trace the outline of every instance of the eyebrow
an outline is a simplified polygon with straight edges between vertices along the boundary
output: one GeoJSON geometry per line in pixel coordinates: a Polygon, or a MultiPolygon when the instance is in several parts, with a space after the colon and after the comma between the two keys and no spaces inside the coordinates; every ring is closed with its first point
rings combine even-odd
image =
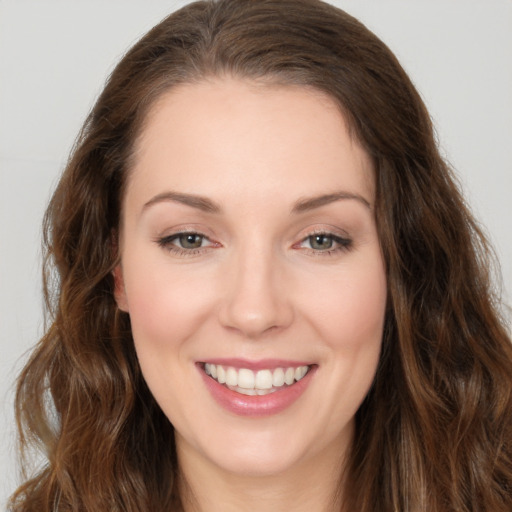
{"type": "Polygon", "coordinates": [[[180,203],[205,212],[218,214],[222,212],[220,206],[208,198],[196,195],[169,191],[157,195],[144,204],[143,209],[144,210],[153,205],[158,203],[171,201],[180,203]]]}
{"type": "Polygon", "coordinates": [[[295,203],[292,209],[292,213],[301,213],[312,210],[339,200],[357,200],[370,210],[372,209],[370,202],[362,196],[358,194],[344,191],[334,192],[336,193],[325,194],[313,197],[300,199],[295,203]]]}
{"type": "MultiPolygon", "coordinates": [[[[143,207],[143,211],[155,204],[168,201],[177,202],[208,213],[220,214],[222,211],[221,207],[216,203],[208,198],[202,196],[171,191],[168,191],[155,196],[145,203],[143,207]]],[[[293,206],[291,212],[293,214],[306,212],[340,200],[354,200],[358,201],[371,210],[371,205],[364,197],[358,194],[342,191],[334,193],[324,194],[317,196],[299,199],[293,206]]]]}

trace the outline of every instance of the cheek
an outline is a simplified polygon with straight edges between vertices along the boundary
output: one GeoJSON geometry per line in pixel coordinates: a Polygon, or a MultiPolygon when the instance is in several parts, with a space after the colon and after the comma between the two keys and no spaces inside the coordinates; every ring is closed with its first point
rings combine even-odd
{"type": "MultiPolygon", "coordinates": [[[[180,416],[184,409],[182,398],[188,394],[188,385],[195,369],[194,365],[190,365],[191,354],[199,337],[207,312],[211,310],[211,302],[204,292],[204,279],[191,280],[183,278],[186,272],[173,270],[167,265],[139,265],[129,260],[125,264],[125,279],[132,333],[138,360],[145,379],[153,395],[167,415],[172,412],[174,416],[168,416],[170,421],[180,423],[180,416]]],[[[141,258],[140,261],[149,262],[141,258]]]]}
{"type": "Polygon", "coordinates": [[[371,265],[352,265],[327,284],[321,294],[317,291],[309,303],[309,323],[314,326],[318,338],[322,341],[323,389],[325,399],[317,403],[317,413],[330,418],[324,427],[323,435],[328,439],[336,436],[353,418],[369,390],[374,379],[380,357],[387,298],[387,285],[383,266],[379,258],[371,265]]]}
{"type": "MultiPolygon", "coordinates": [[[[387,287],[384,269],[380,258],[376,258],[371,264],[352,265],[342,270],[321,289],[317,289],[306,298],[310,321],[323,333],[322,338],[334,349],[357,351],[368,347],[372,348],[376,346],[380,349],[387,298],[387,287]]],[[[315,290],[313,284],[310,289],[315,290]]]]}
{"type": "Polygon", "coordinates": [[[190,337],[210,308],[211,302],[205,293],[203,281],[199,278],[193,280],[185,278],[186,272],[180,272],[161,265],[145,265],[142,269],[138,264],[126,265],[125,279],[132,329],[135,343],[143,348],[157,347],[162,350],[173,349],[184,340],[190,337]]]}

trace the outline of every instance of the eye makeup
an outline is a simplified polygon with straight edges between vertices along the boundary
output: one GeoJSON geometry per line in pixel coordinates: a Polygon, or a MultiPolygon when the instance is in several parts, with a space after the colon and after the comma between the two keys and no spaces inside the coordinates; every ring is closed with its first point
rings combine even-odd
{"type": "Polygon", "coordinates": [[[315,231],[302,240],[299,244],[294,244],[293,248],[299,248],[305,250],[309,254],[313,256],[330,256],[337,253],[349,251],[352,247],[352,240],[349,238],[340,236],[327,231],[315,231]]]}
{"type": "MultiPolygon", "coordinates": [[[[221,244],[213,241],[203,233],[196,231],[181,231],[166,236],[157,238],[155,241],[160,247],[173,254],[179,256],[195,256],[213,248],[220,248],[221,244]]],[[[331,256],[337,253],[349,251],[352,247],[352,240],[325,230],[315,230],[302,239],[298,242],[292,245],[292,249],[304,251],[306,254],[314,256],[331,256]]]]}
{"type": "Polygon", "coordinates": [[[194,256],[203,253],[204,251],[214,247],[220,247],[221,244],[211,241],[205,234],[194,231],[182,231],[170,235],[158,238],[155,240],[158,245],[167,251],[178,256],[194,256]]]}

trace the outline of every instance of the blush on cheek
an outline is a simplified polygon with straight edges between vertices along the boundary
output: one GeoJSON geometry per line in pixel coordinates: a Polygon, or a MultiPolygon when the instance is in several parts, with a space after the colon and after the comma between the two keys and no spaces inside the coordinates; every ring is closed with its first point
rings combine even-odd
{"type": "Polygon", "coordinates": [[[165,294],[165,296],[155,296],[154,294],[145,300],[141,295],[131,303],[130,314],[133,335],[136,342],[138,336],[154,344],[161,344],[168,345],[173,343],[173,341],[186,338],[188,331],[193,331],[192,323],[185,321],[190,315],[190,310],[193,306],[184,304],[179,298],[165,294]]]}
{"type": "Polygon", "coordinates": [[[204,286],[205,279],[184,279],[174,273],[167,275],[161,267],[159,272],[140,272],[139,275],[143,275],[143,279],[133,280],[130,292],[130,315],[133,335],[136,343],[140,339],[144,339],[146,343],[166,347],[175,347],[192,336],[197,330],[203,318],[211,311],[212,301],[215,294],[208,292],[208,288],[204,286]]]}
{"type": "Polygon", "coordinates": [[[371,343],[375,340],[381,341],[384,322],[384,316],[385,310],[382,306],[385,302],[385,291],[381,290],[374,290],[374,294],[366,294],[366,300],[354,301],[347,305],[347,311],[346,316],[353,320],[348,324],[353,332],[353,336],[363,342],[367,340],[371,343]]]}
{"type": "Polygon", "coordinates": [[[332,347],[351,350],[381,342],[385,314],[386,288],[385,279],[377,280],[370,275],[366,279],[357,278],[353,280],[335,283],[328,288],[323,288],[322,293],[316,292],[309,301],[309,317],[313,319],[317,325],[322,325],[326,332],[325,340],[331,340],[332,347]]]}

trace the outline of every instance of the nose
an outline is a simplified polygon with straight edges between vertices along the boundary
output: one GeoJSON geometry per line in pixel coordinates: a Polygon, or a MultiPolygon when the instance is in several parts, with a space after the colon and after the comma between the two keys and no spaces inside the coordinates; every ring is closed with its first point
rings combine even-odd
{"type": "Polygon", "coordinates": [[[219,317],[221,324],[225,327],[238,332],[248,338],[255,339],[269,332],[284,329],[292,323],[294,314],[292,305],[285,281],[283,270],[272,255],[271,250],[265,251],[246,250],[237,255],[229,262],[229,268],[223,280],[224,286],[223,300],[220,308],[219,317]]]}

